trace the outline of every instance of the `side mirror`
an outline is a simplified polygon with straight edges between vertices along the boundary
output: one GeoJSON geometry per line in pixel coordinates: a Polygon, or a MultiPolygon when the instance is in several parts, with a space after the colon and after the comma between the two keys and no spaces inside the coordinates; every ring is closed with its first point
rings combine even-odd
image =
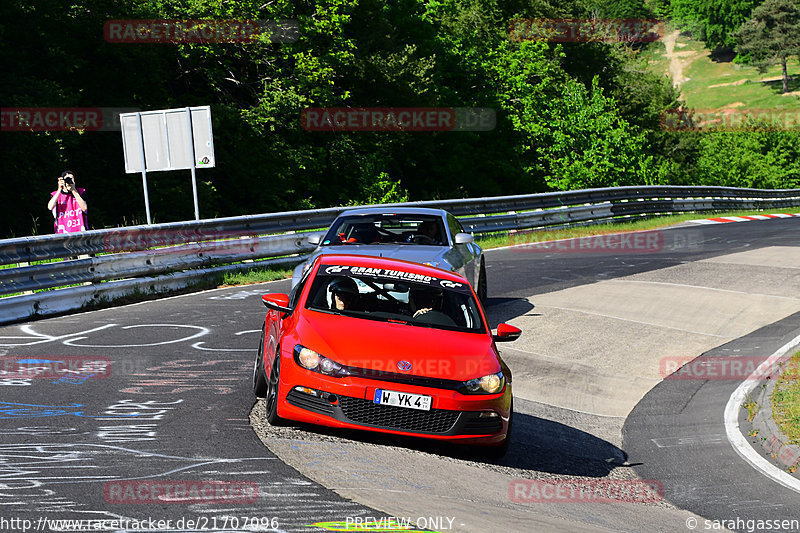
{"type": "Polygon", "coordinates": [[[455,244],[466,244],[473,243],[474,239],[473,235],[466,233],[457,233],[455,236],[455,244]]]}
{"type": "Polygon", "coordinates": [[[322,236],[318,234],[308,236],[307,241],[308,243],[315,246],[320,244],[322,236]]]}
{"type": "Polygon", "coordinates": [[[264,304],[268,309],[287,314],[291,313],[292,309],[288,307],[289,303],[289,298],[288,294],[277,293],[273,294],[266,294],[261,297],[264,304]]]}
{"type": "Polygon", "coordinates": [[[506,342],[513,341],[519,338],[522,332],[521,329],[506,323],[500,323],[497,328],[497,333],[493,335],[493,340],[496,342],[506,342]]]}

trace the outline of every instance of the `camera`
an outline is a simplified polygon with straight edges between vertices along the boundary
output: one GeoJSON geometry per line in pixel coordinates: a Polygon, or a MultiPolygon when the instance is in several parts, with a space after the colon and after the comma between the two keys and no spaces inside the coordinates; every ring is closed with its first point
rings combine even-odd
{"type": "Polygon", "coordinates": [[[73,177],[71,176],[66,176],[68,177],[64,177],[64,184],[67,185],[73,185],[74,183],[73,177]]]}

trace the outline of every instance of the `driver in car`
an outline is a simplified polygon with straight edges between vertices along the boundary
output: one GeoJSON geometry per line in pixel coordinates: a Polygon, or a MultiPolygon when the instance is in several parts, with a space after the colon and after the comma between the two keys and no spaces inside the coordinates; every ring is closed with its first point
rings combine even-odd
{"type": "Polygon", "coordinates": [[[429,244],[436,245],[441,244],[439,237],[439,231],[438,224],[434,221],[428,220],[419,224],[416,233],[413,237],[413,242],[417,244],[429,244]]]}
{"type": "Polygon", "coordinates": [[[356,283],[352,278],[346,277],[338,277],[329,284],[329,289],[333,298],[333,305],[335,309],[340,311],[350,309],[352,309],[359,296],[359,291],[356,283]]]}

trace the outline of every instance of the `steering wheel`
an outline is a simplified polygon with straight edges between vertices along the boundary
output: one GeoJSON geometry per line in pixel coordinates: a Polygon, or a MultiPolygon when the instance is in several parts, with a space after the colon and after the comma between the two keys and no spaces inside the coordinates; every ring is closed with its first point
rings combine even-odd
{"type": "Polygon", "coordinates": [[[433,238],[427,235],[423,234],[414,234],[409,236],[406,240],[407,242],[416,244],[429,245],[437,244],[437,241],[433,238]]]}

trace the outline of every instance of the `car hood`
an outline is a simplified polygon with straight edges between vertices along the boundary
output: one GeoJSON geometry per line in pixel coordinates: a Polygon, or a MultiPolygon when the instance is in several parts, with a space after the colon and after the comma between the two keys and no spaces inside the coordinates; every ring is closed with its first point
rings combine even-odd
{"type": "Polygon", "coordinates": [[[464,380],[471,379],[500,371],[501,366],[490,336],[486,334],[457,332],[438,329],[349,317],[307,310],[298,323],[298,333],[303,345],[343,365],[366,369],[443,379],[464,380]],[[397,365],[401,360],[412,364],[411,371],[401,372],[397,365]]]}

